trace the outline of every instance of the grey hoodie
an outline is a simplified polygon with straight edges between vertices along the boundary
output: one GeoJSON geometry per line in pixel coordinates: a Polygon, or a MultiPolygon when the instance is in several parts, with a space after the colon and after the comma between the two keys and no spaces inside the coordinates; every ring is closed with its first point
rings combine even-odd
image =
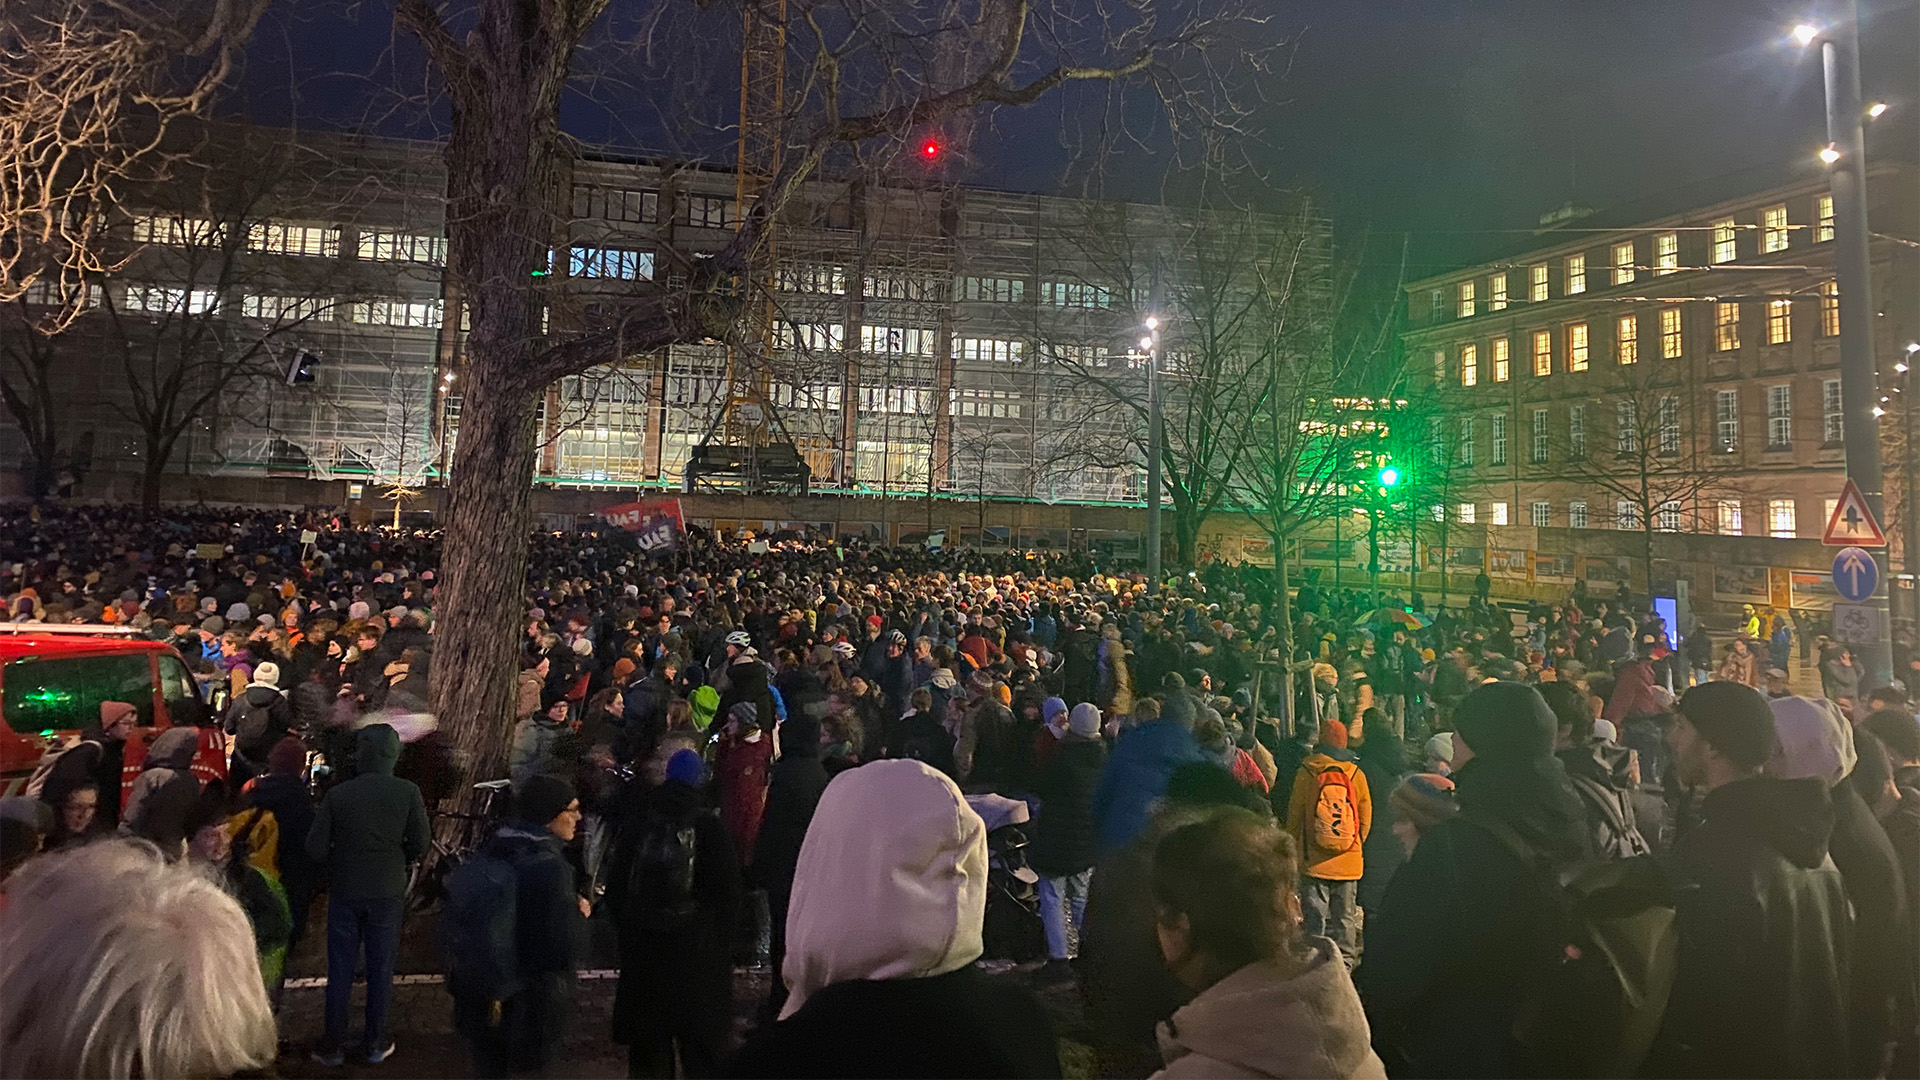
{"type": "Polygon", "coordinates": [[[1324,938],[1308,938],[1314,959],[1306,972],[1289,977],[1271,963],[1250,964],[1203,991],[1159,1026],[1158,1039],[1165,1066],[1155,1078],[1359,1078],[1385,1080],[1385,1068],[1371,1048],[1369,1027],[1357,992],[1331,941],[1324,938]]]}

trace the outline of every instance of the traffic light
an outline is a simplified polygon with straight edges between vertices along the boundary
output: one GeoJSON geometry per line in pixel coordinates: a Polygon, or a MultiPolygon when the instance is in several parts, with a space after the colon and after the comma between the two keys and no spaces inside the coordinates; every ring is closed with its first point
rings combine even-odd
{"type": "Polygon", "coordinates": [[[320,357],[302,348],[295,349],[286,369],[285,380],[286,384],[292,386],[310,384],[316,381],[317,375],[315,370],[320,362],[320,357]]]}
{"type": "Polygon", "coordinates": [[[923,159],[929,162],[936,160],[939,156],[942,148],[937,138],[929,137],[922,141],[920,148],[920,154],[923,159]]]}
{"type": "Polygon", "coordinates": [[[1378,474],[1378,481],[1381,487],[1388,488],[1396,486],[1400,480],[1400,474],[1398,469],[1390,464],[1381,468],[1378,474]]]}

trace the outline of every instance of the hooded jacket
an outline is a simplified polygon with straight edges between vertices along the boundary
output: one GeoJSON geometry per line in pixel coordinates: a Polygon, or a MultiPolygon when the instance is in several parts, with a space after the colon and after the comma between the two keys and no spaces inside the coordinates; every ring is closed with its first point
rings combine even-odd
{"type": "Polygon", "coordinates": [[[1385,1068],[1371,1047],[1368,1027],[1358,994],[1331,940],[1309,938],[1314,957],[1308,970],[1290,977],[1270,962],[1248,965],[1203,991],[1159,1026],[1158,1041],[1166,1067],[1154,1074],[1156,1078],[1384,1078],[1385,1068]]]}
{"type": "MultiPolygon", "coordinates": [[[[1363,847],[1371,829],[1373,809],[1367,777],[1360,769],[1356,755],[1348,750],[1321,744],[1306,758],[1293,780],[1286,821],[1301,854],[1303,874],[1317,879],[1333,881],[1357,881],[1364,875],[1363,847]],[[1328,769],[1337,769],[1346,776],[1358,816],[1356,839],[1353,846],[1343,851],[1335,851],[1320,847],[1313,839],[1313,822],[1322,794],[1322,774],[1328,769]]],[[[1337,791],[1327,793],[1330,798],[1339,798],[1337,791]]],[[[1324,782],[1338,784],[1329,778],[1324,782]]]]}
{"type": "MultiPolygon", "coordinates": [[[[1163,719],[1124,731],[1117,741],[1096,786],[1092,805],[1100,854],[1108,854],[1122,849],[1146,828],[1153,803],[1162,796],[1172,773],[1183,764],[1207,760],[1187,726],[1177,720],[1163,719]]],[[[1173,694],[1168,696],[1170,705],[1181,695],[1173,694]]]]}
{"type": "Polygon", "coordinates": [[[291,731],[292,714],[291,703],[283,692],[274,685],[256,682],[250,684],[229,709],[226,719],[226,732],[231,735],[242,735],[241,726],[248,714],[256,710],[265,710],[267,717],[264,733],[236,744],[237,753],[257,763],[263,763],[272,746],[291,731]]]}
{"type": "Polygon", "coordinates": [[[389,724],[373,724],[359,731],[356,743],[356,776],[328,790],[317,808],[305,842],[310,860],[328,868],[331,897],[342,900],[389,899],[404,896],[408,864],[425,856],[431,838],[424,799],[416,785],[393,775],[400,751],[399,736],[389,724]]]}
{"type": "Polygon", "coordinates": [[[1650,847],[1638,827],[1631,775],[1633,753],[1625,747],[1614,745],[1596,737],[1588,745],[1568,748],[1556,753],[1588,813],[1588,820],[1596,853],[1605,858],[1626,858],[1649,853],[1650,847]]]}
{"type": "Polygon", "coordinates": [[[150,746],[143,771],[133,785],[121,824],[123,832],[152,841],[168,852],[175,852],[183,842],[186,819],[200,793],[200,783],[190,770],[198,747],[199,731],[193,727],[175,727],[162,732],[150,746]]]}
{"type": "Polygon", "coordinates": [[[1022,988],[990,980],[972,964],[981,955],[987,869],[985,826],[949,778],[916,760],[884,760],[842,773],[826,788],[802,847],[787,922],[787,952],[781,972],[790,994],[777,1023],[762,1029],[727,1069],[737,1076],[1059,1076],[1059,1064],[1052,1029],[1044,1009],[1022,988]]]}
{"type": "Polygon", "coordinates": [[[1818,1077],[1852,1075],[1848,1043],[1849,950],[1852,927],[1844,883],[1827,850],[1834,817],[1827,789],[1819,778],[1792,780],[1756,777],[1729,782],[1707,794],[1701,806],[1702,821],[1677,844],[1670,871],[1676,883],[1679,944],[1675,985],[1648,1071],[1649,1076],[1818,1077]]]}

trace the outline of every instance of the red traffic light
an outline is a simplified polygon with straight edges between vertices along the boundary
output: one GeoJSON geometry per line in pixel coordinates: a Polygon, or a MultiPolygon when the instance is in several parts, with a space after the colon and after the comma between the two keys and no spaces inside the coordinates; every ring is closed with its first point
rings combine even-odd
{"type": "Polygon", "coordinates": [[[937,158],[941,150],[939,142],[935,139],[929,138],[923,142],[920,148],[920,153],[924,159],[931,160],[937,158]]]}

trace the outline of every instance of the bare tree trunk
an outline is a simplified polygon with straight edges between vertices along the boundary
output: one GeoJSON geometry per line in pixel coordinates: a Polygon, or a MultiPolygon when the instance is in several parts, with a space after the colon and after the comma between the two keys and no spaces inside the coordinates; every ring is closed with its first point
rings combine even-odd
{"type": "Polygon", "coordinates": [[[1297,722],[1292,670],[1293,633],[1286,537],[1277,535],[1274,540],[1275,584],[1273,603],[1278,607],[1278,624],[1280,628],[1280,678],[1281,698],[1286,722],[1284,732],[1288,738],[1293,738],[1297,722]]]}
{"type": "Polygon", "coordinates": [[[160,495],[163,478],[170,453],[149,440],[148,449],[142,470],[141,497],[142,506],[149,510],[157,509],[160,504],[160,495]]]}

